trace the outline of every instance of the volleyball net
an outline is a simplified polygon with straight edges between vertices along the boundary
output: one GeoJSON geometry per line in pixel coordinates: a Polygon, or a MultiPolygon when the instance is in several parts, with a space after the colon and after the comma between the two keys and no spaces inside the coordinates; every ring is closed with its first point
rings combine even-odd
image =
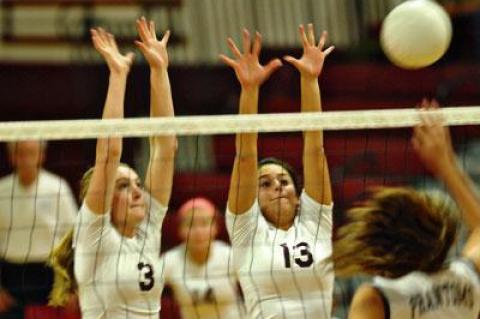
{"type": "MultiPolygon", "coordinates": [[[[429,175],[414,154],[410,141],[412,127],[420,122],[419,109],[410,108],[313,113],[287,113],[250,115],[182,116],[171,118],[132,118],[109,120],[78,120],[6,122],[0,124],[0,142],[14,142],[28,140],[57,141],[51,143],[46,166],[56,172],[64,174],[77,193],[79,180],[83,170],[94,164],[95,138],[119,136],[124,137],[124,158],[141,173],[143,164],[148,163],[148,150],[138,138],[160,135],[178,135],[179,141],[178,164],[185,160],[191,164],[178,165],[175,173],[171,204],[162,231],[162,243],[164,252],[182,243],[177,230],[179,223],[174,213],[187,199],[200,196],[208,198],[223,212],[226,205],[231,170],[235,154],[235,133],[259,132],[258,148],[259,158],[272,156],[291,164],[300,173],[302,168],[302,131],[323,130],[325,151],[329,164],[334,202],[334,222],[341,222],[342,211],[363,196],[369,187],[383,185],[408,185],[421,188],[441,188],[429,175]]],[[[454,143],[462,165],[473,175],[480,174],[480,166],[475,164],[475,157],[480,151],[480,132],[475,126],[480,123],[480,107],[476,106],[444,107],[438,111],[452,130],[454,143]]],[[[360,279],[351,281],[336,281],[334,314],[341,318],[347,311],[351,296],[360,279]]],[[[14,230],[13,212],[7,212],[9,222],[0,226],[4,239],[14,230]]],[[[29,242],[27,246],[34,246],[35,220],[23,232],[29,242]]],[[[175,318],[169,302],[174,298],[166,296],[168,302],[163,308],[164,318],[175,318]]],[[[197,303],[218,302],[209,293],[197,295],[197,303]]],[[[8,254],[8,250],[15,249],[15,242],[10,241],[3,244],[2,259],[8,254]]],[[[219,237],[228,241],[226,231],[221,229],[219,237]]],[[[9,199],[2,193],[1,200],[5,202],[9,199]]],[[[34,201],[40,198],[34,191],[34,201]]],[[[30,218],[37,219],[34,214],[30,218]]]]}
{"type": "MultiPolygon", "coordinates": [[[[244,115],[232,115],[188,116],[165,118],[137,118],[94,120],[68,120],[46,121],[12,122],[3,122],[0,128],[0,141],[12,141],[26,139],[66,140],[116,136],[133,137],[146,137],[154,135],[200,135],[229,134],[251,132],[293,132],[313,130],[343,130],[393,128],[411,127],[420,122],[417,112],[423,112],[418,109],[382,109],[380,110],[350,111],[335,111],[305,114],[299,113],[287,113],[244,115]]],[[[446,107],[438,111],[445,120],[445,125],[471,125],[480,123],[480,107],[468,106],[461,107],[446,107]]]]}

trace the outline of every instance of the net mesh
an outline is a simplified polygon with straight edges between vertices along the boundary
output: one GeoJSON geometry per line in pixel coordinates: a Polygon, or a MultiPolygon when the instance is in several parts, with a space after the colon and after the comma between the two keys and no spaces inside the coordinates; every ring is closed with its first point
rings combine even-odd
{"type": "MultiPolygon", "coordinates": [[[[443,189],[428,174],[416,157],[410,144],[411,128],[419,122],[418,109],[384,110],[328,112],[309,114],[280,114],[205,116],[149,119],[54,121],[8,122],[0,124],[0,141],[13,142],[28,140],[49,140],[46,168],[65,177],[73,188],[71,193],[60,192],[67,184],[57,183],[56,192],[45,194],[39,191],[44,187],[37,182],[32,192],[24,195],[22,201],[35,203],[29,214],[20,224],[14,218],[14,198],[20,194],[12,191],[2,193],[0,199],[7,208],[8,222],[4,217],[0,229],[7,241],[3,241],[2,259],[6,260],[13,250],[26,249],[21,261],[26,261],[34,255],[33,247],[40,242],[37,237],[46,228],[60,234],[69,224],[60,220],[61,210],[59,203],[79,192],[78,182],[85,170],[92,165],[95,152],[95,137],[124,136],[124,159],[135,168],[141,177],[149,156],[140,137],[168,134],[191,137],[185,148],[180,147],[177,161],[188,155],[190,162],[175,172],[171,202],[162,227],[162,252],[172,251],[173,273],[162,297],[162,318],[178,318],[180,313],[197,315],[209,313],[218,318],[234,318],[224,310],[229,294],[237,289],[232,260],[224,243],[214,242],[227,267],[227,271],[221,274],[207,268],[202,270],[186,259],[186,251],[178,250],[183,236],[178,232],[186,222],[175,213],[186,200],[195,197],[207,198],[215,204],[219,212],[217,240],[229,241],[223,220],[235,151],[235,132],[261,132],[258,143],[259,158],[273,156],[291,164],[298,173],[302,171],[302,131],[323,129],[325,151],[327,156],[335,206],[333,216],[335,225],[342,222],[342,211],[363,197],[369,187],[381,185],[412,185],[419,188],[443,189]],[[55,200],[55,222],[43,225],[39,214],[42,202],[49,199],[55,200]],[[25,240],[25,247],[19,248],[19,240],[12,237],[15,232],[25,240]],[[208,144],[209,155],[202,149],[208,144]]],[[[480,107],[448,107],[441,110],[447,124],[452,125],[453,140],[462,165],[476,178],[480,173],[473,159],[480,148],[476,141],[480,133],[473,125],[480,123],[480,107]]],[[[333,314],[338,318],[345,318],[355,288],[369,278],[356,277],[350,280],[335,280],[333,314]]],[[[65,318],[72,315],[59,311],[52,313],[52,308],[32,307],[29,316],[65,318]]],[[[271,286],[274,292],[284,289],[271,271],[272,265],[265,265],[265,277],[275,283],[271,286]]],[[[128,304],[129,298],[122,285],[128,286],[128,280],[120,278],[114,284],[121,299],[128,304]]],[[[234,307],[240,313],[244,312],[241,299],[235,299],[234,307]]],[[[14,269],[20,276],[31,272],[26,268],[14,269]]],[[[58,241],[51,238],[47,250],[51,250],[58,241]]],[[[148,267],[141,270],[141,275],[148,279],[149,271],[148,267]]],[[[10,262],[2,264],[2,274],[10,267],[10,262]]],[[[453,249],[452,254],[459,253],[462,241],[453,249]]],[[[304,299],[304,307],[309,307],[311,302],[321,302],[304,299]]],[[[30,287],[29,279],[25,277],[22,287],[30,287]]],[[[284,253],[295,254],[288,246],[284,253]]],[[[292,288],[301,292],[302,285],[292,288]]],[[[194,221],[190,220],[186,224],[188,229],[194,221]]],[[[211,227],[213,222],[209,221],[205,227],[211,227]]],[[[105,298],[98,292],[97,298],[105,298]]]]}

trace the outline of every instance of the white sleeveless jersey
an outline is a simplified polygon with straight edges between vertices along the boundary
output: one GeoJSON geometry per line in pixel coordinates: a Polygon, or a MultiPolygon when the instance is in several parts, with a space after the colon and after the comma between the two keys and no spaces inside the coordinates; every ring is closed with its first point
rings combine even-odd
{"type": "Polygon", "coordinates": [[[300,208],[292,227],[287,231],[275,228],[266,221],[261,212],[257,200],[248,211],[240,215],[235,215],[227,210],[227,227],[232,243],[235,268],[243,291],[248,315],[252,318],[300,318],[304,319],[313,318],[317,319],[330,318],[331,314],[334,282],[334,275],[331,264],[326,262],[332,251],[331,237],[332,233],[332,211],[333,205],[325,206],[318,203],[303,192],[300,198],[300,208]]]}
{"type": "Polygon", "coordinates": [[[385,319],[478,319],[480,312],[480,276],[473,263],[465,259],[457,259],[450,263],[446,269],[432,274],[428,274],[420,272],[414,272],[397,279],[387,279],[378,277],[374,278],[374,285],[383,296],[386,312],[385,319]]]}
{"type": "Polygon", "coordinates": [[[186,257],[186,252],[185,245],[183,244],[167,252],[163,257],[165,284],[171,286],[176,300],[179,305],[183,319],[236,319],[243,318],[244,312],[244,306],[237,289],[237,281],[233,267],[230,247],[224,243],[219,241],[214,241],[211,245],[210,255],[208,260],[205,264],[201,265],[196,264],[186,257]]]}
{"type": "Polygon", "coordinates": [[[150,196],[146,202],[150,203],[147,216],[141,225],[137,235],[133,238],[126,238],[119,234],[110,222],[110,213],[99,215],[93,213],[84,203],[80,210],[75,229],[74,241],[75,255],[74,269],[79,291],[79,299],[83,319],[134,319],[153,318],[158,319],[160,308],[160,300],[163,283],[160,255],[160,237],[161,227],[167,208],[162,206],[150,196]]]}

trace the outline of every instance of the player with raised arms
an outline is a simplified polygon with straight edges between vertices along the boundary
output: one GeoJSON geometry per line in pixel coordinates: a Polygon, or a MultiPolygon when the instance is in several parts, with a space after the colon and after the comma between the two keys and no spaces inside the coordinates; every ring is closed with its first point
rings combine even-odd
{"type": "MultiPolygon", "coordinates": [[[[323,133],[319,131],[304,132],[303,166],[304,190],[298,186],[297,179],[289,165],[278,159],[270,158],[257,162],[257,133],[240,133],[236,135],[236,154],[231,179],[227,209],[227,227],[231,239],[235,266],[244,295],[248,315],[252,318],[330,318],[331,314],[334,276],[330,263],[326,261],[331,253],[332,215],[332,198],[329,172],[323,146],[323,133]]],[[[234,70],[241,86],[239,114],[257,114],[260,85],[283,63],[278,59],[274,59],[265,66],[260,64],[261,36],[257,32],[252,45],[248,30],[243,30],[243,53],[238,49],[232,39],[227,40],[234,59],[221,54],[221,59],[234,70]]],[[[299,60],[289,56],[283,58],[300,72],[301,82],[301,112],[321,112],[321,102],[318,78],[322,71],[325,59],[334,47],[323,49],[328,34],[323,33],[318,44],[315,38],[313,25],[309,24],[306,31],[303,25],[299,27],[300,39],[303,44],[303,55],[299,60]]]]}

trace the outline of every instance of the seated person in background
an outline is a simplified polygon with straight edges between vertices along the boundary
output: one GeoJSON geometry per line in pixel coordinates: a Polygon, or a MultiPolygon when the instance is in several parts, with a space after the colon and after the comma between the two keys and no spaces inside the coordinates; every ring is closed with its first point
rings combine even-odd
{"type": "Polygon", "coordinates": [[[216,239],[218,232],[218,212],[214,204],[205,198],[197,197],[186,201],[177,212],[179,236],[184,243],[165,253],[163,257],[165,268],[164,267],[165,284],[172,288],[175,299],[180,307],[182,319],[242,318],[244,311],[243,303],[239,294],[237,282],[232,263],[230,246],[216,239]]]}
{"type": "Polygon", "coordinates": [[[23,141],[7,144],[9,159],[14,169],[13,173],[0,179],[0,318],[23,318],[25,306],[31,304],[43,305],[47,303],[53,280],[53,270],[45,265],[51,251],[68,230],[74,226],[77,212],[77,205],[70,188],[66,181],[42,168],[45,159],[46,147],[46,142],[36,141],[23,141]]]}

